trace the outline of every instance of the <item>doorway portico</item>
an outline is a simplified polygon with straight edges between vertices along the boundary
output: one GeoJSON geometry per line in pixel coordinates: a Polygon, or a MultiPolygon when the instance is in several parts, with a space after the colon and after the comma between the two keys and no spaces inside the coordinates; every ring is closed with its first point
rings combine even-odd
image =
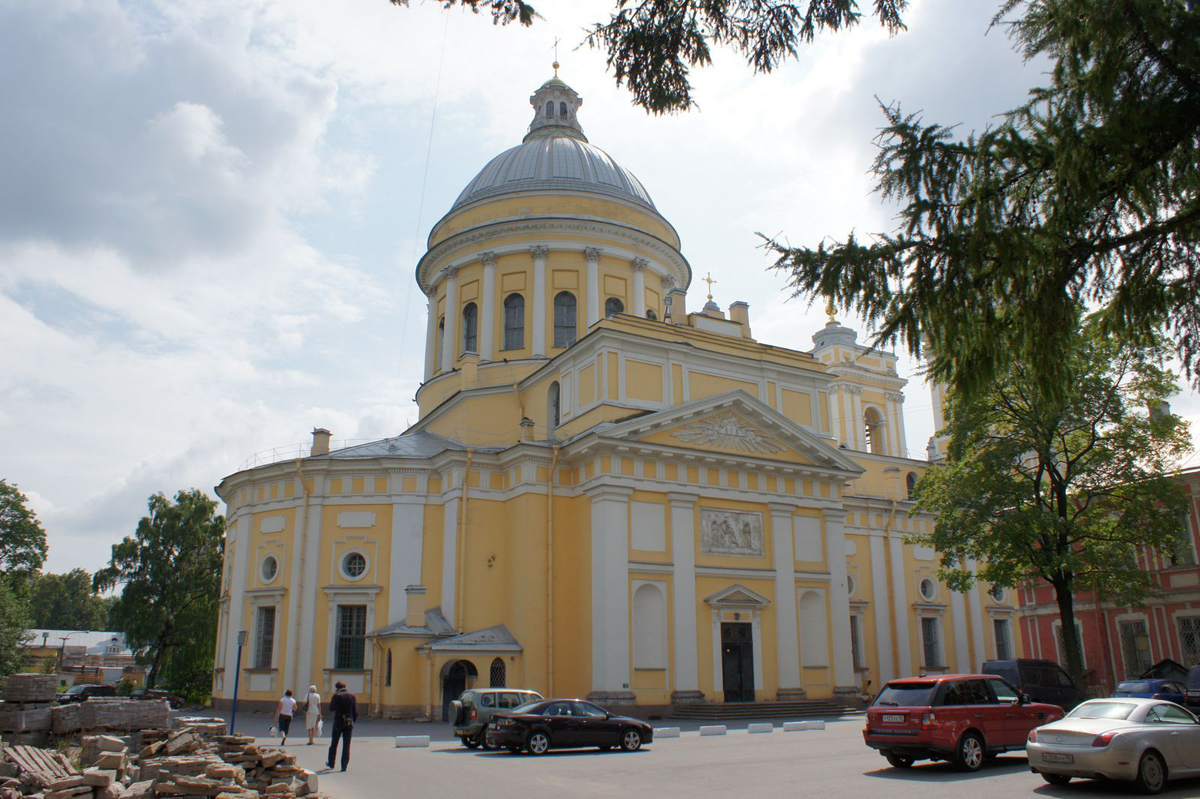
{"type": "Polygon", "coordinates": [[[714,696],[720,696],[723,702],[756,701],[764,688],[761,618],[763,609],[771,603],[767,598],[740,584],[734,584],[707,597],[704,602],[709,605],[712,628],[712,648],[714,683],[712,687],[714,696]]]}

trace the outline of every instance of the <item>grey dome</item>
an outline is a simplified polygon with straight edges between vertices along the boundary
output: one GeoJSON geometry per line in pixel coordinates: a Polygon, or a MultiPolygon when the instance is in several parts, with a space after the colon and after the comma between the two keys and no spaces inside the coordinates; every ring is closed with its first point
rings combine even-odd
{"type": "Polygon", "coordinates": [[[475,201],[512,193],[543,190],[567,190],[601,194],[626,200],[656,210],[652,199],[636,177],[618,164],[604,151],[586,142],[572,137],[559,135],[531,139],[494,157],[465,188],[454,203],[452,211],[475,201]]]}

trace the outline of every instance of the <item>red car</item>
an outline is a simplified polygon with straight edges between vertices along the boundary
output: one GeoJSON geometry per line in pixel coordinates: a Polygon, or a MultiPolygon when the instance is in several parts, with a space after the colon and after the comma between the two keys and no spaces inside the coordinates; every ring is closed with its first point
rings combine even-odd
{"type": "Polygon", "coordinates": [[[946,760],[967,771],[977,771],[988,757],[1011,750],[1024,750],[1029,730],[1064,717],[1064,711],[1058,706],[1034,703],[999,676],[966,674],[907,678],[888,682],[867,711],[867,723],[863,733],[866,744],[880,752],[894,768],[909,768],[917,759],[946,760]]]}

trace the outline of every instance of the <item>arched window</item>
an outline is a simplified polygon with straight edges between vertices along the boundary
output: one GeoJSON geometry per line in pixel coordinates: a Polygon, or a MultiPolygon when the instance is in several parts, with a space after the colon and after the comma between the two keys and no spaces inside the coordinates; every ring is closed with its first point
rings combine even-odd
{"type": "Polygon", "coordinates": [[[551,436],[560,423],[560,384],[556,381],[551,383],[548,391],[547,422],[551,436]]]}
{"type": "Polygon", "coordinates": [[[462,313],[463,331],[463,349],[464,353],[472,353],[477,352],[478,310],[476,304],[472,302],[467,304],[464,308],[462,313]]]}
{"type": "Polygon", "coordinates": [[[511,294],[504,300],[504,342],[503,349],[508,350],[521,349],[524,345],[524,315],[525,305],[523,296],[519,294],[511,294]]]}
{"type": "Polygon", "coordinates": [[[490,687],[506,687],[506,666],[502,658],[496,656],[491,663],[490,670],[490,687]]]}
{"type": "Polygon", "coordinates": [[[906,479],[907,491],[907,495],[908,499],[913,499],[918,478],[917,473],[909,472],[906,479]]]}
{"type": "Polygon", "coordinates": [[[560,102],[559,107],[559,115],[565,119],[568,115],[568,108],[566,102],[560,102]]]}
{"type": "Polygon", "coordinates": [[[863,411],[865,444],[865,450],[877,454],[884,454],[884,440],[882,432],[882,418],[876,409],[868,407],[863,411]]]}
{"type": "Polygon", "coordinates": [[[391,686],[392,682],[392,663],[393,661],[392,652],[389,648],[386,653],[385,664],[385,686],[391,686]]]}
{"type": "Polygon", "coordinates": [[[436,337],[436,358],[435,363],[437,369],[440,369],[442,361],[442,355],[444,343],[445,325],[445,317],[439,318],[436,337]]]}
{"type": "Polygon", "coordinates": [[[624,313],[624,304],[619,298],[611,297],[605,301],[605,317],[610,318],[618,314],[624,313]]]}
{"type": "Polygon", "coordinates": [[[644,583],[635,590],[633,598],[633,618],[634,668],[661,669],[667,667],[667,620],[666,599],[661,589],[656,584],[644,583]]]}
{"type": "Polygon", "coordinates": [[[554,115],[554,106],[553,101],[548,101],[546,104],[546,117],[551,119],[554,115]]]}
{"type": "Polygon", "coordinates": [[[554,301],[554,346],[562,348],[569,347],[576,341],[577,331],[577,305],[575,296],[571,292],[563,291],[557,294],[554,301]]]}
{"type": "Polygon", "coordinates": [[[646,313],[646,317],[648,320],[655,321],[658,319],[656,312],[652,309],[647,309],[646,313]]]}

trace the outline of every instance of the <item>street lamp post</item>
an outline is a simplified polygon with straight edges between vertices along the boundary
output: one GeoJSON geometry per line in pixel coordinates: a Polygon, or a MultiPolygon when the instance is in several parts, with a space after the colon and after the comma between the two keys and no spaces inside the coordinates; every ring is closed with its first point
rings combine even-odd
{"type": "Polygon", "coordinates": [[[242,653],[244,645],[248,636],[248,632],[244,630],[238,632],[237,637],[237,649],[235,675],[230,725],[229,733],[231,735],[235,734],[236,715],[237,709],[242,653]]]}

